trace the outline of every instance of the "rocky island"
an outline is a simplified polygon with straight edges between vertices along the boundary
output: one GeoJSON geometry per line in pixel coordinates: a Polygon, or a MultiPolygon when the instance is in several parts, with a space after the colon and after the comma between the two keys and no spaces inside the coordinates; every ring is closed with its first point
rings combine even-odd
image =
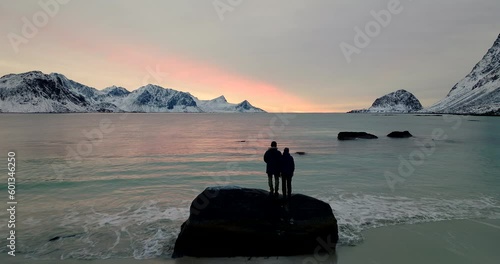
{"type": "Polygon", "coordinates": [[[376,99],[370,108],[366,109],[358,110],[353,110],[348,113],[406,113],[415,112],[423,109],[423,108],[419,100],[411,93],[402,89],[388,94],[376,99]]]}

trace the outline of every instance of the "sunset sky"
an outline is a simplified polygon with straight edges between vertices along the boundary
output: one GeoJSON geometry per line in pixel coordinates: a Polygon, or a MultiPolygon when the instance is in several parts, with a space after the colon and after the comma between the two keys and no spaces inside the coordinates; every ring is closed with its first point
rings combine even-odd
{"type": "Polygon", "coordinates": [[[238,103],[246,99],[256,106],[272,112],[344,112],[349,110],[369,107],[375,98],[399,89],[405,89],[415,94],[425,106],[429,106],[445,96],[454,84],[466,75],[488,50],[500,32],[500,0],[425,0],[419,1],[397,0],[274,0],[171,0],[132,1],[128,0],[58,0],[16,1],[0,0],[0,75],[37,70],[47,73],[58,72],[78,82],[100,89],[113,85],[121,86],[133,90],[150,83],[191,93],[201,99],[211,99],[224,94],[229,102],[238,103]],[[356,27],[369,37],[369,44],[360,46],[355,43],[356,27]],[[341,49],[341,43],[350,45],[359,51],[348,56],[341,49]]]}

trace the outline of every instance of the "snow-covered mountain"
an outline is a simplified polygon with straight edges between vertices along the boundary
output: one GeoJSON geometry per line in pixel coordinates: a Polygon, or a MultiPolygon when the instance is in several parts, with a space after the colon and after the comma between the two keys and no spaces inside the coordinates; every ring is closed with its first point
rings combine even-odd
{"type": "Polygon", "coordinates": [[[228,103],[224,96],[221,96],[211,100],[200,100],[195,97],[196,102],[200,109],[204,112],[212,112],[210,113],[219,112],[251,112],[256,113],[261,112],[265,112],[263,109],[257,108],[253,106],[246,100],[238,104],[228,103]]]}
{"type": "Polygon", "coordinates": [[[192,96],[188,93],[177,91],[172,89],[168,89],[155,85],[149,84],[131,92],[125,96],[118,96],[107,97],[105,100],[114,104],[121,109],[128,112],[192,112],[194,113],[203,112],[197,105],[192,96]]]}
{"type": "Polygon", "coordinates": [[[353,110],[348,113],[406,113],[419,111],[423,108],[419,100],[411,93],[402,89],[388,94],[376,99],[370,108],[366,109],[358,110],[353,110]]]}
{"type": "Polygon", "coordinates": [[[46,74],[36,71],[19,74],[10,74],[0,78],[0,112],[125,112],[191,112],[195,113],[206,112],[266,112],[261,109],[254,107],[246,100],[239,104],[231,104],[222,96],[212,100],[200,100],[188,93],[149,84],[131,92],[124,88],[114,86],[99,90],[73,81],[58,73],[46,74]]]}
{"type": "Polygon", "coordinates": [[[35,71],[16,75],[14,74],[7,75],[0,78],[0,110],[3,112],[85,112],[92,108],[93,103],[79,92],[74,91],[79,90],[83,93],[86,89],[83,85],[76,87],[55,75],[46,75],[40,72],[35,71]]]}
{"type": "Polygon", "coordinates": [[[110,87],[108,87],[102,90],[102,93],[107,96],[116,97],[121,97],[130,94],[130,91],[122,87],[112,86],[110,87]]]}
{"type": "Polygon", "coordinates": [[[479,63],[477,63],[470,73],[463,79],[455,85],[444,99],[432,106],[424,110],[424,112],[439,113],[470,114],[481,114],[500,115],[500,34],[493,45],[479,63]]]}

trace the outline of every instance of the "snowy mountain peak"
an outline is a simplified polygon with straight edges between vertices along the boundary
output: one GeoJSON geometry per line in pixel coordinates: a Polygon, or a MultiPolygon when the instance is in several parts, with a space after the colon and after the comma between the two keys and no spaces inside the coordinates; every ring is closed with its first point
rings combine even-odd
{"type": "Polygon", "coordinates": [[[258,108],[257,108],[252,105],[246,100],[244,100],[244,101],[237,105],[236,108],[239,112],[264,112],[262,109],[258,108]]]}
{"type": "MultiPolygon", "coordinates": [[[[51,73],[47,75],[50,76],[54,78],[58,78],[57,77],[64,79],[67,79],[67,77],[62,74],[58,73],[51,73]]],[[[42,75],[46,75],[41,72],[38,72],[42,75]]]]}
{"type": "Polygon", "coordinates": [[[0,78],[0,88],[13,88],[17,87],[22,84],[26,85],[31,82],[32,82],[37,79],[42,79],[47,80],[51,79],[49,75],[46,75],[39,71],[32,71],[28,72],[19,74],[8,74],[0,78]]]}
{"type": "Polygon", "coordinates": [[[202,112],[197,106],[197,103],[191,95],[187,93],[178,91],[171,89],[167,89],[157,85],[148,84],[148,85],[141,87],[127,95],[127,97],[120,101],[116,101],[116,105],[125,111],[142,112],[202,112]]]}
{"type": "Polygon", "coordinates": [[[226,98],[222,95],[218,97],[211,100],[210,101],[214,103],[227,103],[227,102],[226,98]]]}
{"type": "Polygon", "coordinates": [[[472,114],[500,114],[500,34],[492,46],[478,63],[474,67],[470,73],[453,87],[444,99],[424,111],[426,112],[445,113],[472,114]]]}
{"type": "Polygon", "coordinates": [[[233,104],[228,102],[223,95],[219,97],[211,100],[200,100],[196,99],[199,108],[205,112],[209,112],[213,113],[218,112],[232,113],[237,112],[249,112],[253,113],[266,112],[259,108],[254,107],[249,103],[245,99],[245,101],[239,104],[233,104]],[[247,102],[244,104],[242,103],[247,102]]]}
{"type": "Polygon", "coordinates": [[[358,110],[353,110],[348,113],[406,113],[418,111],[422,109],[422,106],[419,100],[411,93],[403,89],[401,89],[394,92],[388,94],[376,99],[370,108],[366,109],[358,110]]]}
{"type": "Polygon", "coordinates": [[[164,88],[160,86],[152,84],[147,84],[147,85],[139,87],[136,91],[142,91],[140,92],[146,91],[154,93],[161,92],[170,92],[168,91],[172,89],[170,89],[164,88]]]}
{"type": "Polygon", "coordinates": [[[246,100],[243,101],[238,105],[243,106],[247,106],[247,107],[252,105],[246,100]]]}
{"type": "Polygon", "coordinates": [[[51,75],[46,75],[39,71],[26,72],[28,73],[6,75],[0,79],[0,112],[84,112],[90,109],[91,102],[84,96],[75,92],[76,88],[76,83],[70,83],[71,87],[65,87],[69,84],[63,81],[58,77],[51,75]]]}
{"type": "MultiPolygon", "coordinates": [[[[22,73],[20,74],[22,78],[44,78],[48,77],[47,75],[40,71],[29,71],[31,72],[22,73]]],[[[9,74],[14,76],[17,74],[9,74]]]]}
{"type": "Polygon", "coordinates": [[[114,86],[113,84],[113,86],[105,88],[106,89],[101,90],[102,93],[108,96],[124,96],[130,94],[130,91],[122,87],[114,86]]]}
{"type": "Polygon", "coordinates": [[[113,85],[108,87],[107,87],[101,90],[104,91],[102,92],[116,89],[125,89],[124,87],[116,86],[117,85],[113,85]]]}

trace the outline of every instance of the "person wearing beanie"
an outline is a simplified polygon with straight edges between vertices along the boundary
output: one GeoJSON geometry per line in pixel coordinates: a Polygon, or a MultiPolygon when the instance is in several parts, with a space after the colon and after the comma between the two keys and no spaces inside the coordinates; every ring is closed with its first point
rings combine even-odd
{"type": "Polygon", "coordinates": [[[283,198],[288,200],[288,202],[291,198],[291,191],[292,193],[291,183],[295,168],[295,165],[293,157],[291,156],[289,152],[289,148],[285,148],[283,152],[283,153],[280,164],[281,166],[282,186],[282,190],[283,198]]]}

